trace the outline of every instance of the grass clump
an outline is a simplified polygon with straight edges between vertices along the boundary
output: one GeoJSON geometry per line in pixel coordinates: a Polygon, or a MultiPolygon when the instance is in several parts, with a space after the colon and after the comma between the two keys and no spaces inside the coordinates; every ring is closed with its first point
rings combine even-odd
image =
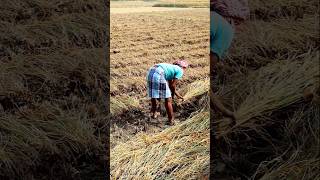
{"type": "Polygon", "coordinates": [[[185,87],[182,91],[184,99],[185,100],[187,101],[195,97],[205,94],[209,91],[210,81],[209,79],[203,79],[205,80],[201,80],[195,81],[185,87]]]}
{"type": "Polygon", "coordinates": [[[104,172],[103,168],[106,154],[106,122],[107,76],[104,46],[104,34],[108,28],[104,18],[104,9],[106,5],[102,1],[92,0],[85,1],[61,0],[46,1],[36,0],[13,1],[3,0],[0,9],[0,115],[0,179],[47,179],[79,179],[83,177],[100,178],[104,172]]]}
{"type": "MultiPolygon", "coordinates": [[[[88,156],[85,152],[98,152],[102,153],[103,146],[94,135],[94,125],[85,110],[80,114],[73,110],[67,112],[51,104],[43,104],[34,109],[26,109],[22,111],[17,115],[9,114],[4,114],[0,116],[0,126],[2,138],[0,142],[1,146],[0,161],[2,167],[0,171],[1,177],[5,177],[10,174],[13,177],[24,175],[26,171],[33,171],[45,165],[56,169],[58,176],[72,177],[69,171],[73,168],[66,161],[72,161],[76,163],[81,163],[78,158],[82,156],[88,156]],[[59,163],[64,164],[65,168],[59,167],[59,163]]],[[[37,176],[27,173],[26,176],[30,178],[37,176]]]]}
{"type": "MultiPolygon", "coordinates": [[[[318,64],[319,55],[318,52],[306,58],[304,62],[290,61],[277,62],[260,69],[255,73],[249,75],[246,81],[254,83],[247,89],[247,94],[242,94],[246,97],[239,106],[236,111],[237,123],[232,129],[218,131],[222,134],[226,134],[229,132],[235,132],[237,128],[243,127],[244,128],[257,127],[257,123],[259,123],[259,127],[263,122],[270,123],[265,116],[273,112],[290,106],[303,100],[303,93],[305,89],[311,86],[316,86],[320,83],[319,74],[319,62],[318,64]],[[258,120],[260,119],[264,119],[264,121],[258,120]]],[[[242,92],[245,87],[241,88],[242,92]]]]}
{"type": "Polygon", "coordinates": [[[120,114],[131,109],[139,108],[140,104],[139,105],[139,100],[133,97],[129,96],[118,96],[114,97],[111,97],[110,100],[110,107],[111,107],[110,111],[112,115],[115,115],[120,114]]]}
{"type": "Polygon", "coordinates": [[[137,177],[148,179],[187,179],[198,179],[209,172],[209,112],[204,111],[182,123],[167,129],[160,133],[154,134],[149,134],[141,133],[126,143],[119,144],[111,150],[111,178],[124,178],[129,179],[137,177]]]}

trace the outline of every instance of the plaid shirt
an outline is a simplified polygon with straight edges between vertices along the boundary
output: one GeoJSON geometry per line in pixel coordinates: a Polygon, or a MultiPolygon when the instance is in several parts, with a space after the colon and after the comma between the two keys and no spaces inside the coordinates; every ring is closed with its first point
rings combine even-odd
{"type": "Polygon", "coordinates": [[[230,24],[235,25],[233,24],[238,24],[242,21],[248,19],[248,18],[250,14],[248,3],[248,1],[246,0],[211,0],[211,2],[210,4],[213,10],[223,16],[230,24]]]}

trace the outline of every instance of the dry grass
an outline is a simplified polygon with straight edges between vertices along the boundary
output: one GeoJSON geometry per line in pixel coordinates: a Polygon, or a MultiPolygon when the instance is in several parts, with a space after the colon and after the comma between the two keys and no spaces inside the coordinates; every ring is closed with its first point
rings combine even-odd
{"type": "MultiPolygon", "coordinates": [[[[214,114],[216,120],[213,127],[218,138],[215,145],[216,149],[215,155],[221,159],[215,159],[215,163],[224,162],[227,168],[222,170],[224,177],[237,177],[245,179],[315,179],[320,178],[316,171],[319,164],[318,151],[319,147],[319,114],[318,101],[319,91],[315,85],[319,84],[319,32],[317,9],[318,5],[315,1],[301,2],[285,0],[268,2],[250,1],[252,12],[251,20],[240,29],[225,62],[232,67],[234,73],[226,78],[223,84],[215,83],[218,93],[230,108],[236,110],[237,120],[235,126],[230,127],[228,119],[224,119],[218,114],[214,114]],[[308,92],[308,98],[304,97],[308,92]],[[313,100],[309,99],[313,96],[313,100]]],[[[182,123],[155,134],[142,133],[125,142],[119,144],[111,150],[111,177],[129,179],[137,177],[144,179],[200,179],[202,175],[208,174],[209,158],[209,145],[200,146],[201,142],[206,141],[208,137],[209,115],[203,111],[182,123]],[[190,134],[196,134],[191,138],[190,134]]],[[[202,101],[197,96],[205,94],[208,85],[206,81],[192,82],[201,79],[195,75],[186,82],[191,84],[182,84],[183,93],[188,101],[202,101]]],[[[209,67],[201,65],[201,62],[194,63],[190,64],[197,64],[190,74],[197,74],[199,70],[209,67]]],[[[152,48],[156,39],[151,33],[143,41],[149,41],[152,48]]],[[[164,49],[162,56],[172,55],[174,51],[164,49]]],[[[139,58],[145,64],[140,66],[146,68],[149,61],[139,58]]],[[[134,57],[140,57],[138,52],[136,56],[125,50],[119,54],[126,52],[134,57]]],[[[149,52],[145,52],[144,56],[149,57],[149,52]]],[[[171,42],[170,38],[162,43],[171,42]]],[[[153,53],[154,57],[158,57],[158,53],[153,53]]],[[[135,31],[143,32],[144,28],[135,31]]],[[[122,58],[123,54],[115,57],[122,58]]],[[[133,39],[132,44],[138,42],[133,39]]],[[[145,19],[144,24],[149,24],[145,19]]],[[[172,47],[176,46],[172,41],[172,47]]]]}
{"type": "Polygon", "coordinates": [[[117,96],[115,97],[111,97],[110,100],[110,111],[111,115],[115,115],[120,114],[131,109],[138,108],[139,108],[139,102],[136,98],[128,96],[117,96]]]}
{"type": "MultiPolygon", "coordinates": [[[[114,133],[111,134],[112,141],[111,162],[111,178],[118,179],[191,179],[199,179],[209,174],[209,121],[208,104],[202,104],[202,107],[197,107],[197,110],[192,117],[175,126],[166,129],[158,133],[139,132],[137,135],[133,136],[117,126],[113,127],[114,133]]],[[[197,80],[184,88],[186,101],[182,105],[187,102],[192,103],[196,97],[202,96],[206,96],[209,86],[209,80],[197,80]],[[200,92],[198,87],[203,87],[200,92]]],[[[123,102],[123,109],[127,109],[123,102]]]]}
{"type": "Polygon", "coordinates": [[[92,152],[104,149],[94,134],[94,126],[85,110],[78,111],[74,110],[67,112],[51,104],[42,104],[38,109],[32,110],[25,110],[18,115],[12,115],[8,114],[0,116],[1,137],[1,156],[0,156],[2,167],[0,173],[2,176],[6,174],[17,175],[25,174],[25,171],[39,166],[39,162],[43,165],[59,166],[55,162],[50,159],[54,156],[63,164],[65,164],[66,169],[64,169],[65,173],[68,173],[70,166],[66,161],[77,161],[78,156],[83,156],[87,152],[92,152]],[[50,160],[47,162],[42,162],[45,160],[50,160]]]}
{"type": "Polygon", "coordinates": [[[42,21],[53,16],[70,14],[77,13],[100,12],[103,10],[103,6],[101,6],[101,1],[97,0],[80,0],[76,2],[69,0],[59,1],[61,0],[26,0],[22,1],[18,0],[3,0],[0,9],[0,17],[1,21],[9,22],[16,24],[24,24],[36,21],[42,21]]]}
{"type": "Polygon", "coordinates": [[[27,24],[20,24],[16,25],[6,22],[2,22],[2,25],[0,29],[1,33],[0,39],[3,43],[3,47],[2,47],[4,55],[9,56],[16,54],[31,54],[48,53],[57,49],[84,48],[96,48],[101,47],[103,43],[102,34],[106,31],[103,24],[104,20],[102,16],[98,17],[92,13],[88,13],[88,15],[84,16],[80,14],[75,14],[53,17],[51,19],[43,21],[33,21],[27,24]]]}
{"type": "MultiPolygon", "coordinates": [[[[187,11],[176,11],[145,13],[131,13],[129,19],[127,15],[117,14],[111,14],[111,32],[112,36],[111,43],[111,90],[112,98],[124,93],[132,97],[138,98],[142,98],[146,97],[146,74],[149,68],[155,63],[166,62],[170,63],[179,58],[185,58],[191,64],[178,88],[179,91],[187,87],[187,83],[193,82],[208,77],[209,67],[209,55],[206,49],[209,47],[209,17],[205,10],[191,10],[187,11]],[[134,23],[131,18],[135,19],[134,23]]],[[[111,137],[113,147],[111,151],[111,178],[130,179],[169,179],[175,178],[182,179],[191,178],[196,179],[200,177],[204,174],[208,174],[209,144],[209,121],[208,112],[202,112],[194,117],[178,125],[156,134],[142,133],[140,129],[137,136],[130,135],[130,131],[134,131],[135,127],[127,130],[123,129],[121,125],[113,127],[111,137]],[[204,156],[193,156],[194,152],[200,153],[204,156]],[[191,125],[195,122],[200,129],[191,125]],[[207,167],[203,167],[203,163],[207,163],[207,167]],[[190,129],[187,131],[181,131],[186,128],[190,129]],[[186,157],[187,153],[191,156],[186,157]]],[[[131,120],[140,124],[140,121],[147,121],[144,116],[131,120]]],[[[199,92],[194,92],[193,95],[199,95],[206,90],[199,92]]],[[[134,112],[130,113],[130,107],[128,112],[122,115],[134,114],[134,112]]],[[[120,109],[125,110],[127,106],[123,105],[120,109]]],[[[188,99],[193,94],[186,94],[188,99]]],[[[151,126],[147,129],[142,131],[150,131],[151,126]]],[[[131,108],[131,110],[137,110],[137,108],[131,108]]],[[[146,114],[146,109],[142,112],[146,114]]],[[[114,104],[114,108],[118,107],[114,104]]]]}
{"type": "Polygon", "coordinates": [[[277,150],[282,153],[277,155],[272,160],[268,161],[262,162],[254,176],[262,175],[262,180],[269,179],[318,179],[319,175],[318,173],[320,160],[319,157],[319,151],[320,146],[319,135],[319,122],[320,110],[318,105],[315,104],[310,107],[303,107],[296,111],[292,118],[285,122],[283,137],[282,146],[277,147],[282,150],[277,150]]]}
{"type": "Polygon", "coordinates": [[[189,100],[200,95],[206,94],[209,90],[210,85],[210,81],[209,79],[205,79],[203,80],[195,81],[192,83],[186,86],[182,91],[184,95],[184,100],[188,101],[189,100]]]}
{"type": "Polygon", "coordinates": [[[209,113],[204,111],[184,122],[161,132],[153,135],[141,133],[126,143],[118,144],[111,152],[111,178],[132,179],[199,179],[203,174],[208,174],[209,168],[209,113]]]}
{"type": "Polygon", "coordinates": [[[155,1],[110,1],[110,7],[113,8],[136,8],[147,7],[151,7],[157,2],[155,1]]]}
{"type": "Polygon", "coordinates": [[[180,8],[209,8],[209,1],[205,0],[156,0],[138,1],[134,0],[124,1],[115,0],[111,1],[111,8],[133,8],[152,7],[162,7],[175,8],[173,7],[180,8]]]}
{"type": "MultiPolygon", "coordinates": [[[[208,112],[204,119],[203,112],[200,113],[186,121],[176,126],[167,129],[160,133],[154,134],[148,134],[142,133],[134,137],[127,142],[118,144],[111,152],[111,162],[112,178],[121,178],[130,179],[136,177],[147,179],[184,179],[187,177],[193,179],[197,179],[208,173],[208,145],[204,147],[194,146],[201,144],[208,136],[208,134],[198,132],[205,132],[209,130],[209,119],[208,112]],[[187,140],[192,137],[194,140],[187,140]],[[120,169],[116,167],[125,167],[120,169]]],[[[317,53],[302,62],[296,61],[288,61],[276,62],[254,72],[245,79],[242,79],[242,85],[246,86],[247,82],[251,82],[249,88],[241,88],[241,86],[234,86],[235,90],[241,90],[244,99],[240,104],[237,113],[238,117],[236,126],[231,128],[226,126],[217,130],[217,136],[224,136],[218,141],[225,141],[229,143],[234,143],[229,133],[237,133],[239,137],[244,134],[250,138],[254,138],[253,133],[249,130],[258,131],[257,133],[266,138],[270,138],[263,129],[276,121],[271,120],[276,117],[277,112],[291,107],[295,104],[303,103],[303,90],[319,83],[319,76],[318,55],[317,53]],[[288,87],[292,91],[287,91],[288,87]],[[285,82],[289,84],[282,84],[285,82]]],[[[301,170],[294,175],[287,173],[293,177],[299,177],[305,173],[311,171],[314,166],[319,160],[313,156],[311,158],[297,162],[293,157],[292,161],[284,160],[283,164],[276,164],[271,168],[277,168],[281,165],[279,169],[272,170],[275,172],[264,172],[266,178],[271,177],[278,177],[279,173],[289,168],[293,171],[300,166],[301,170]]],[[[305,127],[313,127],[312,134],[316,136],[317,130],[314,128],[317,127],[318,111],[313,112],[314,116],[309,116],[308,111],[301,114],[296,114],[295,119],[287,121],[278,119],[279,122],[288,122],[287,131],[294,133],[294,128],[298,128],[303,122],[306,115],[309,119],[308,122],[316,124],[311,124],[305,127]]],[[[197,96],[206,92],[205,89],[200,93],[198,89],[200,87],[207,87],[207,81],[199,81],[190,84],[186,95],[190,96],[197,96]],[[193,88],[195,84],[198,88],[193,88]]],[[[313,151],[319,147],[319,141],[316,145],[317,136],[308,140],[313,146],[313,151]]],[[[225,120],[214,122],[223,126],[225,120]]],[[[303,134],[305,138],[309,138],[307,134],[303,134]]],[[[289,132],[284,136],[290,136],[289,132]]]]}
{"type": "Polygon", "coordinates": [[[250,0],[249,3],[251,14],[256,18],[262,19],[266,21],[279,18],[280,17],[284,17],[301,18],[306,14],[312,14],[320,10],[316,7],[318,7],[319,3],[317,1],[313,0],[303,0],[299,1],[291,0],[271,0],[267,1],[255,0],[250,0]]]}
{"type": "Polygon", "coordinates": [[[209,8],[210,4],[209,5],[209,1],[205,0],[160,0],[157,4],[153,5],[156,7],[183,7],[200,8],[198,7],[205,8],[209,8]]]}
{"type": "Polygon", "coordinates": [[[317,31],[318,27],[319,16],[315,15],[306,15],[305,18],[297,20],[292,19],[282,18],[269,22],[258,20],[253,20],[242,26],[240,31],[237,32],[236,38],[225,61],[232,66],[235,71],[246,72],[251,69],[257,69],[268,64],[276,59],[301,59],[300,56],[310,50],[318,49],[319,39],[317,31]]]}
{"type": "MultiPolygon", "coordinates": [[[[209,62],[208,63],[209,55],[206,50],[209,45],[209,38],[205,35],[209,33],[209,18],[206,12],[202,10],[191,10],[187,11],[176,11],[145,13],[131,13],[129,19],[127,15],[117,14],[111,14],[111,84],[111,99],[114,103],[111,104],[111,110],[127,117],[133,116],[134,112],[140,109],[135,106],[131,106],[136,103],[128,103],[124,102],[126,97],[136,98],[146,98],[146,74],[149,68],[155,63],[166,62],[170,63],[179,58],[185,57],[192,65],[186,72],[183,79],[178,88],[179,92],[187,83],[192,82],[208,76],[209,62]],[[165,33],[160,30],[166,29],[165,33]],[[121,96],[125,94],[128,96],[121,96]]],[[[128,148],[124,145],[137,142],[142,146],[144,141],[143,137],[149,138],[147,132],[135,139],[133,135],[142,131],[159,131],[157,127],[150,125],[145,129],[139,129],[143,123],[148,123],[146,115],[148,109],[145,101],[140,101],[144,115],[131,120],[132,122],[122,122],[126,120],[119,119],[118,126],[116,122],[111,129],[111,141],[112,149],[117,147],[118,151],[112,151],[111,159],[112,173],[112,178],[134,178],[139,179],[144,178],[151,179],[156,177],[160,178],[171,177],[188,177],[188,171],[194,171],[193,178],[200,177],[201,174],[197,173],[200,169],[194,168],[189,162],[180,172],[172,172],[171,175],[166,175],[166,171],[170,171],[170,168],[176,168],[177,163],[173,160],[168,159],[175,153],[184,153],[179,151],[182,147],[178,147],[180,143],[188,142],[188,137],[180,138],[168,131],[162,132],[163,135],[158,136],[158,142],[150,142],[150,147],[138,155],[142,163],[136,167],[143,167],[143,153],[151,149],[161,148],[168,155],[162,156],[156,153],[148,157],[153,157],[160,158],[159,161],[150,161],[150,167],[145,168],[157,170],[160,161],[170,161],[173,164],[163,168],[161,173],[152,174],[146,169],[131,167],[132,164],[123,162],[123,158],[131,158],[135,154],[128,149],[126,150],[121,148],[128,148]],[[177,146],[161,142],[161,136],[173,136],[170,138],[177,138],[177,146]],[[127,172],[121,171],[126,168],[116,168],[120,166],[129,168],[127,172]],[[174,152],[167,151],[168,149],[177,148],[174,152]],[[125,150],[129,153],[122,154],[125,150]],[[124,129],[128,126],[131,129],[124,129]],[[143,177],[141,173],[146,173],[143,177]]],[[[208,148],[208,138],[207,136],[205,144],[192,144],[196,148],[199,153],[203,149],[208,148]]],[[[203,152],[207,156],[203,158],[202,162],[209,158],[209,152],[203,152]]],[[[204,118],[205,115],[208,121],[208,112],[204,115],[199,115],[198,118],[204,118]]],[[[208,136],[208,123],[207,126],[203,125],[207,130],[206,135],[208,136]]],[[[200,139],[200,132],[195,132],[194,135],[198,134],[200,139]]],[[[207,167],[201,171],[209,171],[207,167]]],[[[178,161],[187,161],[187,159],[182,159],[178,161]]],[[[197,166],[201,168],[201,162],[197,166]]],[[[182,131],[177,129],[173,131],[182,131]]]]}
{"type": "Polygon", "coordinates": [[[219,93],[231,108],[236,111],[237,119],[236,125],[230,128],[229,119],[222,119],[215,115],[219,119],[214,125],[216,133],[220,139],[217,140],[217,156],[227,165],[223,172],[226,177],[232,176],[244,178],[259,179],[317,179],[316,168],[319,164],[318,152],[319,146],[317,127],[319,127],[318,96],[317,84],[319,84],[319,39],[318,32],[319,28],[318,21],[319,17],[316,10],[318,6],[314,1],[307,2],[287,1],[267,2],[251,1],[251,6],[256,2],[259,6],[252,8],[252,20],[242,27],[244,31],[239,31],[226,62],[233,67],[235,73],[228,77],[223,85],[219,84],[219,93]],[[295,11],[294,8],[303,9],[302,16],[300,11],[295,11]],[[274,8],[270,8],[271,4],[274,8]]]}
{"type": "Polygon", "coordinates": [[[244,85],[240,86],[242,97],[245,96],[245,98],[236,110],[237,124],[231,129],[223,129],[219,130],[219,134],[223,136],[231,132],[236,133],[238,128],[240,129],[253,128],[255,129],[260,126],[264,126],[263,123],[272,123],[269,119],[265,117],[273,113],[272,112],[281,110],[289,106],[302,101],[303,99],[303,93],[306,88],[311,86],[315,86],[320,83],[319,75],[319,55],[318,52],[316,54],[312,54],[306,58],[303,62],[289,61],[276,62],[260,69],[256,72],[246,78],[244,85]],[[250,87],[245,90],[245,86],[247,86],[247,82],[251,82],[250,87]]]}
{"type": "Polygon", "coordinates": [[[192,10],[190,11],[181,11],[145,13],[134,13],[130,14],[130,19],[127,15],[121,14],[111,14],[111,46],[110,50],[111,54],[111,94],[117,95],[121,93],[129,93],[129,95],[139,94],[144,95],[146,88],[145,76],[149,68],[155,63],[166,62],[170,63],[179,58],[185,57],[192,66],[184,76],[182,85],[187,82],[191,82],[195,80],[208,76],[209,68],[209,56],[207,49],[209,46],[209,17],[207,12],[203,10],[192,10]]]}
{"type": "Polygon", "coordinates": [[[91,0],[87,1],[41,1],[37,0],[11,1],[4,0],[0,9],[0,45],[0,127],[1,131],[0,166],[0,179],[14,179],[22,176],[26,179],[34,179],[54,177],[58,179],[78,179],[80,175],[84,177],[93,172],[97,178],[104,173],[103,166],[106,150],[104,146],[106,126],[106,93],[108,86],[106,79],[107,75],[103,40],[103,34],[107,29],[103,16],[104,16],[102,1],[91,0]]]}

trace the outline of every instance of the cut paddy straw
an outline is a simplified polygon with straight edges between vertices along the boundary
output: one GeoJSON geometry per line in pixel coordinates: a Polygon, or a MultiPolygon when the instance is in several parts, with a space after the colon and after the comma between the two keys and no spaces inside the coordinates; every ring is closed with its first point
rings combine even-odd
{"type": "Polygon", "coordinates": [[[246,80],[246,81],[254,83],[253,84],[247,97],[240,105],[236,112],[237,121],[235,126],[229,129],[221,128],[218,132],[219,136],[227,135],[228,133],[237,131],[239,127],[244,128],[253,128],[270,122],[269,118],[264,118],[274,111],[288,107],[303,100],[303,91],[310,86],[314,86],[319,84],[319,56],[318,52],[309,58],[305,58],[303,62],[297,61],[287,61],[277,62],[265,67],[250,75],[246,80]]]}
{"type": "Polygon", "coordinates": [[[186,92],[183,97],[184,97],[184,100],[189,100],[200,95],[202,95],[208,92],[209,90],[210,83],[209,79],[205,79],[203,80],[199,80],[192,83],[186,87],[183,91],[186,92]]]}
{"type": "Polygon", "coordinates": [[[282,153],[276,153],[275,157],[267,161],[261,162],[257,170],[252,179],[256,179],[261,176],[260,180],[278,179],[282,180],[291,179],[319,179],[319,175],[318,170],[320,166],[319,150],[320,146],[320,137],[319,124],[320,108],[318,105],[314,104],[307,107],[303,106],[298,110],[294,114],[287,122],[286,120],[283,131],[283,135],[281,141],[283,146],[277,147],[277,151],[282,153]]]}
{"type": "Polygon", "coordinates": [[[120,96],[116,97],[111,97],[110,100],[110,112],[113,116],[114,115],[121,113],[134,107],[139,107],[139,101],[136,99],[129,96],[120,96]]]}
{"type": "Polygon", "coordinates": [[[111,152],[110,158],[111,160],[111,179],[199,179],[201,176],[209,173],[209,112],[203,111],[182,123],[167,129],[159,133],[151,135],[149,134],[141,133],[128,142],[117,145],[111,152]]]}
{"type": "MultiPolygon", "coordinates": [[[[198,179],[203,175],[208,174],[209,166],[209,112],[203,111],[184,122],[169,128],[160,133],[152,134],[141,133],[128,142],[120,144],[111,150],[111,179],[198,179]]],[[[268,123],[271,118],[267,118],[271,113],[290,106],[303,100],[303,90],[308,87],[315,85],[319,83],[319,66],[318,62],[319,54],[316,53],[302,61],[287,61],[275,62],[250,74],[245,81],[252,82],[248,94],[240,104],[236,111],[237,119],[237,124],[232,128],[219,128],[217,134],[219,136],[227,136],[230,132],[241,131],[238,127],[245,128],[256,128],[268,123]]],[[[204,93],[209,90],[209,80],[194,82],[188,86],[184,98],[189,99],[204,93]],[[194,89],[202,89],[196,91],[194,89]]],[[[242,90],[241,86],[236,86],[236,88],[242,90]]]]}

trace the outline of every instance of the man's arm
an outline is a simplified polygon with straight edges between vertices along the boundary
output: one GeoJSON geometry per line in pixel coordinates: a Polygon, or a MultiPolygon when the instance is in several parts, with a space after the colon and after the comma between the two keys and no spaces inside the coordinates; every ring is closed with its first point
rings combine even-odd
{"type": "Polygon", "coordinates": [[[176,79],[171,80],[167,81],[169,82],[169,87],[171,91],[172,97],[173,100],[174,98],[174,97],[176,93],[175,94],[176,83],[176,79]]]}
{"type": "Polygon", "coordinates": [[[182,96],[176,91],[175,90],[175,95],[181,99],[184,99],[183,96],[182,96]]]}
{"type": "Polygon", "coordinates": [[[169,86],[172,93],[172,97],[174,100],[174,95],[175,95],[179,98],[183,99],[183,98],[176,90],[176,85],[178,80],[176,79],[171,80],[169,82],[169,86]]]}

